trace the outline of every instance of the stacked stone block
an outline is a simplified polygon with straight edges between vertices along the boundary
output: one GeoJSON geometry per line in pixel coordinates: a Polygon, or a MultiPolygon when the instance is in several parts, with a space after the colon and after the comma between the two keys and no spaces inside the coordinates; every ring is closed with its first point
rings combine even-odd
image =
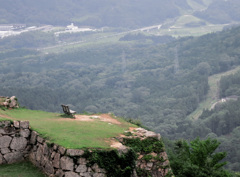
{"type": "Polygon", "coordinates": [[[3,121],[1,122],[0,123],[0,164],[10,164],[16,162],[22,161],[26,159],[28,159],[28,155],[31,149],[31,145],[29,143],[30,132],[29,127],[29,122],[25,121],[15,121],[13,125],[10,121],[3,121]]]}

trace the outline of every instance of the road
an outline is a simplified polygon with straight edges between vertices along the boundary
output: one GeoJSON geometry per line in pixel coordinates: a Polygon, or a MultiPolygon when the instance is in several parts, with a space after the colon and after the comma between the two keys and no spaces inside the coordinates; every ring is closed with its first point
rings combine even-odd
{"type": "Polygon", "coordinates": [[[137,29],[127,31],[123,32],[121,32],[110,35],[103,36],[88,40],[84,40],[73,42],[66,43],[60,44],[53,46],[43,48],[39,48],[36,50],[43,51],[41,50],[46,50],[56,48],[70,45],[74,45],[88,42],[99,40],[107,38],[110,38],[118,36],[125,35],[131,33],[147,31],[155,29],[160,29],[162,26],[162,24],[158,24],[160,25],[156,25],[144,27],[137,29]]]}

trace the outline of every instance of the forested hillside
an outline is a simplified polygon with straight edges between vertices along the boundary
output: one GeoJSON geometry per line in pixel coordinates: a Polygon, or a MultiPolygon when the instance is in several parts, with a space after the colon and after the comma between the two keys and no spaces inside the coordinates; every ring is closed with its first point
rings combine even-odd
{"type": "Polygon", "coordinates": [[[230,169],[237,171],[239,170],[240,163],[239,161],[240,157],[239,155],[240,143],[239,139],[240,133],[240,108],[239,110],[240,104],[240,100],[238,97],[237,101],[233,99],[231,100],[231,96],[235,95],[234,99],[235,98],[240,96],[239,88],[240,84],[240,76],[239,72],[233,75],[223,77],[220,81],[220,98],[225,98],[227,102],[218,103],[213,110],[205,110],[200,117],[199,120],[189,126],[187,130],[188,131],[194,130],[191,138],[195,136],[216,138],[222,142],[220,149],[228,152],[228,156],[227,156],[226,160],[230,161],[229,165],[228,165],[230,169]]]}
{"type": "Polygon", "coordinates": [[[190,8],[186,0],[164,0],[158,1],[154,0],[142,1],[136,1],[122,0],[118,1],[112,0],[80,0],[53,0],[49,1],[45,0],[34,1],[30,0],[23,0],[19,1],[11,0],[6,1],[4,0],[0,0],[1,5],[0,10],[0,17],[1,15],[0,23],[13,23],[38,24],[67,25],[73,22],[78,25],[101,27],[105,26],[116,27],[136,27],[148,25],[152,25],[156,23],[160,24],[168,18],[174,18],[180,14],[180,9],[186,10],[190,8]]]}
{"type": "Polygon", "coordinates": [[[240,20],[240,1],[236,0],[217,0],[209,6],[206,10],[202,11],[195,12],[195,14],[196,16],[204,19],[205,20],[215,24],[220,23],[225,23],[236,22],[240,20]]]}
{"type": "Polygon", "coordinates": [[[58,54],[51,53],[47,54],[23,49],[14,50],[1,53],[1,95],[14,95],[18,96],[24,105],[32,109],[42,109],[50,111],[60,111],[60,103],[72,104],[72,108],[79,112],[87,111],[92,112],[113,112],[118,115],[141,119],[144,124],[165,135],[171,136],[175,137],[176,132],[181,131],[182,127],[181,123],[189,113],[195,110],[201,100],[203,100],[208,90],[208,76],[215,73],[226,71],[239,64],[239,34],[240,28],[236,28],[219,33],[211,34],[197,38],[183,38],[177,41],[167,45],[161,45],[157,44],[151,45],[140,43],[136,44],[123,42],[110,46],[100,46],[84,47],[71,51],[58,54]]]}
{"type": "MultiPolygon", "coordinates": [[[[0,53],[0,95],[8,96],[15,95],[19,98],[21,105],[33,109],[40,109],[54,112],[61,111],[60,104],[69,104],[71,108],[79,113],[86,111],[95,113],[100,112],[112,112],[116,115],[131,118],[140,119],[144,125],[165,136],[172,139],[183,138],[187,138],[191,139],[197,136],[203,137],[212,135],[213,133],[220,137],[229,135],[237,127],[222,129],[220,127],[225,125],[226,118],[218,124],[212,122],[213,118],[203,118],[203,116],[196,122],[186,119],[187,115],[194,111],[202,100],[204,100],[209,88],[208,81],[208,77],[213,74],[223,72],[232,69],[240,64],[240,27],[195,38],[193,37],[181,38],[168,44],[148,43],[141,41],[132,42],[120,41],[118,43],[98,45],[88,45],[73,49],[63,49],[61,53],[35,51],[35,50],[22,48],[5,50],[0,53]],[[212,123],[216,128],[211,127],[212,123]],[[223,132],[219,133],[220,128],[223,132]]],[[[229,89],[225,88],[222,93],[227,94],[229,89]]],[[[31,38],[25,42],[30,44],[31,38]]],[[[239,121],[237,116],[234,121],[239,121]]],[[[237,94],[237,91],[232,93],[237,94]]],[[[237,122],[234,125],[238,126],[237,122]]]]}

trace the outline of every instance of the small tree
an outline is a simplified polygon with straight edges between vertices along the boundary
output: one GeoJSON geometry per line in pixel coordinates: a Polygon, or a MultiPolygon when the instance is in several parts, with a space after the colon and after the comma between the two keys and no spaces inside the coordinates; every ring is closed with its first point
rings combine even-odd
{"type": "Polygon", "coordinates": [[[226,162],[219,162],[226,157],[226,152],[220,152],[216,153],[215,151],[218,147],[220,143],[217,140],[208,138],[207,140],[201,140],[197,138],[189,143],[186,142],[186,140],[181,140],[176,142],[176,146],[173,153],[171,154],[170,155],[170,162],[172,170],[176,177],[228,177],[233,176],[228,171],[223,169],[223,166],[226,165],[226,162]]]}

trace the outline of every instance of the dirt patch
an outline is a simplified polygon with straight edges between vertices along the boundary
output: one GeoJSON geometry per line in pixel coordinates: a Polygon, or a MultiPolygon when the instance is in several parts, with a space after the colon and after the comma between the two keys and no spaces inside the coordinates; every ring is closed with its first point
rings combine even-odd
{"type": "Polygon", "coordinates": [[[75,119],[67,118],[63,118],[64,120],[77,121],[86,121],[88,122],[98,120],[105,122],[112,123],[112,124],[116,124],[120,125],[122,123],[117,120],[113,118],[108,114],[101,114],[99,115],[75,115],[75,119]]]}
{"type": "Polygon", "coordinates": [[[10,119],[14,119],[12,117],[5,115],[0,114],[0,117],[10,119]]]}

